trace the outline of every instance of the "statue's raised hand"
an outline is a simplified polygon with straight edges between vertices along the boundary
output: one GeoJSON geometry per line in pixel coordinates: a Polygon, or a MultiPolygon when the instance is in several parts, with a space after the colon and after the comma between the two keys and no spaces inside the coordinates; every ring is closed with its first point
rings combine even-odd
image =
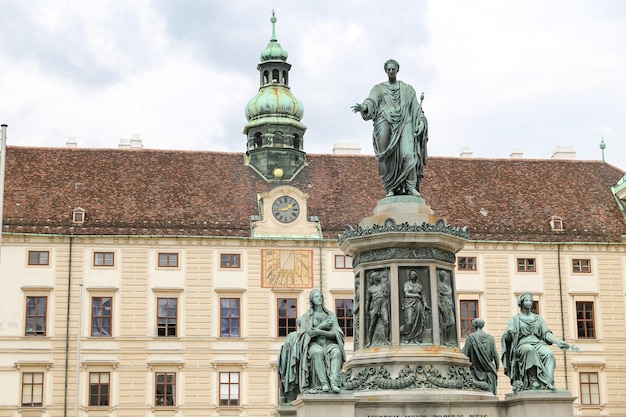
{"type": "Polygon", "coordinates": [[[351,107],[354,113],[363,111],[364,110],[364,106],[360,104],[357,103],[356,105],[352,106],[351,107]]]}

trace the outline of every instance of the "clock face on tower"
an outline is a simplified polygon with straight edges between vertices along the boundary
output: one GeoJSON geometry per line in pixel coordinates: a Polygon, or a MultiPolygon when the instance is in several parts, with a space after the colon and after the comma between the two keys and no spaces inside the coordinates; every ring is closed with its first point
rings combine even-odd
{"type": "Polygon", "coordinates": [[[279,222],[284,223],[290,223],[294,221],[298,218],[300,212],[300,208],[298,203],[293,197],[287,196],[280,196],[273,202],[272,207],[272,211],[273,215],[279,222]]]}

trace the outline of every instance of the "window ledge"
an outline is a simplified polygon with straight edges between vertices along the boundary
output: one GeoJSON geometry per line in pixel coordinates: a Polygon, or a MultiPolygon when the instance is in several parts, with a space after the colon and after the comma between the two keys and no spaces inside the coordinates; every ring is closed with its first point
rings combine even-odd
{"type": "Polygon", "coordinates": [[[22,417],[40,417],[46,412],[46,408],[44,407],[27,407],[21,406],[17,408],[18,411],[22,417]]]}
{"type": "Polygon", "coordinates": [[[150,408],[152,409],[151,410],[155,415],[159,416],[172,415],[177,414],[179,410],[179,406],[154,406],[150,408]]]}
{"type": "Polygon", "coordinates": [[[235,416],[239,416],[243,411],[243,407],[241,406],[217,406],[216,408],[216,412],[217,412],[222,416],[228,416],[232,415],[235,416]]]}
{"type": "Polygon", "coordinates": [[[108,417],[111,413],[115,411],[115,407],[107,406],[89,406],[81,408],[89,413],[89,417],[97,417],[104,416],[108,417]]]}
{"type": "Polygon", "coordinates": [[[598,405],[588,405],[578,404],[578,407],[586,412],[595,411],[600,411],[604,410],[605,406],[604,404],[598,405]]]}

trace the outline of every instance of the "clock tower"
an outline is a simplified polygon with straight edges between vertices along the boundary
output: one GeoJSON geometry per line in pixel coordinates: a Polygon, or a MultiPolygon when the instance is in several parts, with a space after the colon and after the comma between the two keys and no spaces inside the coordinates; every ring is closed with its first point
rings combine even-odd
{"type": "Polygon", "coordinates": [[[291,92],[289,82],[289,73],[291,66],[287,61],[288,54],[277,41],[275,28],[276,18],[272,11],[272,31],[271,38],[266,48],[261,53],[258,67],[260,88],[256,96],[251,99],[246,107],[245,113],[248,121],[243,132],[247,137],[245,163],[253,169],[267,181],[279,180],[283,181],[292,181],[307,163],[303,145],[304,134],[307,128],[301,121],[304,109],[302,104],[291,92]]]}

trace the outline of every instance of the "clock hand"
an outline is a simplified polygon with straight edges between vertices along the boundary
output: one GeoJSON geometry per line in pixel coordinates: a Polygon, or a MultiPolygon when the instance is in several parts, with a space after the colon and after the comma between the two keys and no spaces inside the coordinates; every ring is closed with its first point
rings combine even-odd
{"type": "Polygon", "coordinates": [[[293,204],[290,204],[286,207],[282,208],[278,208],[278,210],[282,211],[286,211],[292,208],[293,204]]]}

